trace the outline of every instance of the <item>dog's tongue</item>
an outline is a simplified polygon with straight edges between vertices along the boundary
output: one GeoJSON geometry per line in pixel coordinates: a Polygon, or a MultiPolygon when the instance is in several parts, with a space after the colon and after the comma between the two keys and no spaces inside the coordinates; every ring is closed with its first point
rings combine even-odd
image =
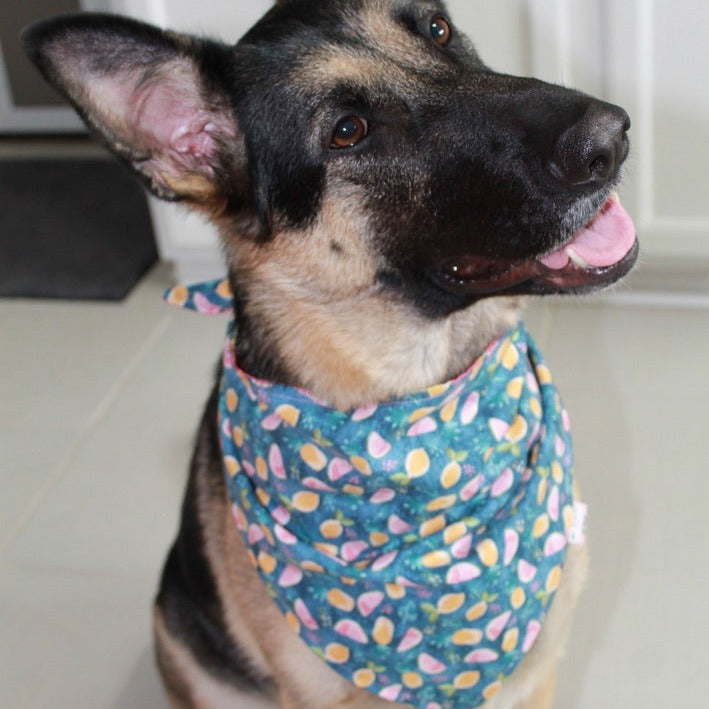
{"type": "Polygon", "coordinates": [[[559,249],[540,258],[540,262],[549,268],[556,270],[565,268],[571,260],[576,265],[582,268],[602,268],[617,264],[631,249],[635,242],[635,229],[631,218],[621,204],[617,196],[613,195],[604,206],[601,212],[585,227],[575,234],[572,240],[559,249]]]}

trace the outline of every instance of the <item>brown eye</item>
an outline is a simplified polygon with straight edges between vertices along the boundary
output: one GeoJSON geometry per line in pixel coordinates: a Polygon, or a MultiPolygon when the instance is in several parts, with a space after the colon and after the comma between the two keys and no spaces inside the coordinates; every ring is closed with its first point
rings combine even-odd
{"type": "Polygon", "coordinates": [[[349,116],[339,121],[334,130],[331,142],[331,147],[336,148],[346,148],[354,146],[366,137],[368,132],[368,125],[366,119],[356,116],[349,116]]]}
{"type": "Polygon", "coordinates": [[[440,16],[438,16],[431,21],[430,28],[430,32],[432,37],[436,43],[442,46],[446,45],[450,41],[452,34],[452,30],[450,25],[446,19],[440,16]]]}

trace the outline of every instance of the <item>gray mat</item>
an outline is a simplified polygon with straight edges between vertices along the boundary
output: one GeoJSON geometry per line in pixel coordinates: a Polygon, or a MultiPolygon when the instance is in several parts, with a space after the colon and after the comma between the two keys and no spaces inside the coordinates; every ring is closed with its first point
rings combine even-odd
{"type": "Polygon", "coordinates": [[[123,166],[111,160],[98,159],[0,160],[0,296],[114,300],[122,299],[158,258],[144,190],[123,166]]]}

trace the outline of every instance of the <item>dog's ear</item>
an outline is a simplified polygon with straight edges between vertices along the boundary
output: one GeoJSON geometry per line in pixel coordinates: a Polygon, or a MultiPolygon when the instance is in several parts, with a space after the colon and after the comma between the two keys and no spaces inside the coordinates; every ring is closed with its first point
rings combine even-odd
{"type": "Polygon", "coordinates": [[[111,15],[85,13],[64,16],[32,25],[24,32],[23,41],[27,52],[43,74],[74,106],[87,124],[105,140],[108,146],[141,175],[153,192],[162,198],[176,200],[184,199],[208,205],[224,199],[222,184],[243,158],[245,152],[227,90],[230,49],[218,43],[166,32],[136,21],[111,15]]]}

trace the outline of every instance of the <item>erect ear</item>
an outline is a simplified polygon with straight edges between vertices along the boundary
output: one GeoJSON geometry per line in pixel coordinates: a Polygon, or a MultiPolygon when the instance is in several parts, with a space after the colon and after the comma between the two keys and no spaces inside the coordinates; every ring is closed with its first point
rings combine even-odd
{"type": "Polygon", "coordinates": [[[108,146],[140,174],[155,194],[166,199],[184,199],[206,204],[223,199],[227,177],[244,157],[243,141],[229,100],[227,84],[229,48],[218,43],[166,32],[136,21],[111,15],[83,13],[62,16],[30,26],[22,36],[26,50],[47,80],[66,96],[89,126],[103,137],[108,146]]]}

